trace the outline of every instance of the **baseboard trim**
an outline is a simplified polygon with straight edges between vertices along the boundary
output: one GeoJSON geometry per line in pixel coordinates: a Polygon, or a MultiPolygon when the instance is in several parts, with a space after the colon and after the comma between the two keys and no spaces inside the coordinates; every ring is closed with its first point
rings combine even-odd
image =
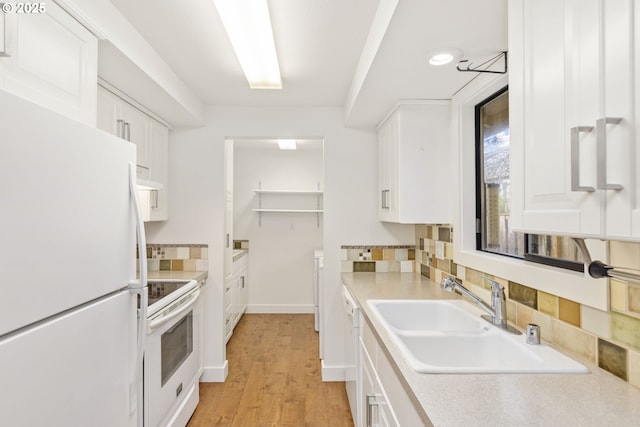
{"type": "Polygon", "coordinates": [[[296,305],[292,304],[291,305],[285,304],[277,305],[259,304],[247,305],[246,313],[251,314],[314,314],[314,306],[309,304],[296,305]]]}
{"type": "Polygon", "coordinates": [[[345,366],[341,365],[327,366],[323,359],[321,362],[321,368],[322,378],[323,382],[345,382],[345,366]]]}
{"type": "Polygon", "coordinates": [[[203,372],[200,378],[200,382],[206,383],[207,382],[224,382],[228,374],[228,362],[226,359],[224,363],[221,367],[204,367],[203,372]]]}

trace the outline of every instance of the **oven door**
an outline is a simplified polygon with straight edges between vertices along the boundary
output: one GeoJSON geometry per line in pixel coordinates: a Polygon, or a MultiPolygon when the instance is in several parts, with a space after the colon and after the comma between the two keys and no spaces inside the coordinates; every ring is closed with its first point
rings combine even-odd
{"type": "Polygon", "coordinates": [[[197,404],[197,388],[200,359],[200,318],[199,289],[194,289],[150,318],[148,324],[147,350],[145,354],[144,375],[145,427],[152,427],[171,424],[169,421],[186,417],[187,421],[197,404]],[[195,399],[195,403],[185,404],[185,399],[195,399]],[[178,414],[179,411],[190,412],[187,414],[178,414]]]}

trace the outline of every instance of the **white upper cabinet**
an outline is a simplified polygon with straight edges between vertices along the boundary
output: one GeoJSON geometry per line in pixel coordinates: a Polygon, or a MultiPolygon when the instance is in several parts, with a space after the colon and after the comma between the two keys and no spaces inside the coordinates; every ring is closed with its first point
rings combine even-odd
{"type": "Polygon", "coordinates": [[[446,168],[451,164],[450,153],[451,136],[450,131],[450,103],[446,101],[427,101],[419,103],[400,103],[380,125],[378,130],[379,182],[379,219],[382,221],[413,224],[420,223],[447,223],[452,222],[450,200],[451,188],[446,185],[448,173],[446,168]]]}
{"type": "Polygon", "coordinates": [[[168,185],[168,153],[169,131],[167,127],[155,120],[151,120],[150,125],[151,142],[148,147],[150,150],[148,157],[148,161],[150,166],[149,175],[149,180],[152,182],[162,183],[162,187],[155,190],[151,190],[150,197],[150,221],[160,221],[168,219],[168,196],[169,192],[168,185]]]}
{"type": "Polygon", "coordinates": [[[88,124],[95,127],[96,113],[97,50],[97,38],[52,1],[44,3],[11,3],[13,12],[0,12],[0,89],[7,91],[50,109],[88,124]],[[35,6],[42,13],[18,13],[21,7],[28,8],[31,12],[35,6]]]}
{"type": "Polygon", "coordinates": [[[138,183],[154,189],[144,190],[141,194],[145,208],[145,220],[152,221],[168,220],[168,146],[169,128],[105,88],[98,86],[97,106],[97,127],[119,137],[135,144],[137,157],[137,175],[138,183]]]}
{"type": "Polygon", "coordinates": [[[637,161],[634,139],[634,104],[638,88],[635,82],[637,54],[637,41],[633,41],[633,22],[638,20],[638,10],[634,11],[633,0],[518,0],[510,2],[509,18],[511,165],[512,202],[511,211],[511,224],[514,229],[543,234],[628,238],[640,238],[640,217],[638,213],[636,193],[639,187],[634,172],[637,161]]]}

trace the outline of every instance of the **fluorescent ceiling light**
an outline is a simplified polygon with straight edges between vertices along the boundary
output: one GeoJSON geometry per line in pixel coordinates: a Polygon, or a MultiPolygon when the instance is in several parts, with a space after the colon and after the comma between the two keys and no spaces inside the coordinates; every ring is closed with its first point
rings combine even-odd
{"type": "Polygon", "coordinates": [[[296,140],[294,139],[278,139],[277,141],[280,149],[283,150],[296,150],[296,140]]]}
{"type": "Polygon", "coordinates": [[[458,61],[462,56],[462,52],[460,49],[452,48],[443,48],[429,52],[429,63],[435,66],[446,65],[454,60],[458,61]]]}
{"type": "Polygon", "coordinates": [[[282,84],[273,35],[268,7],[267,0],[213,0],[244,73],[251,89],[282,89],[282,84]]]}

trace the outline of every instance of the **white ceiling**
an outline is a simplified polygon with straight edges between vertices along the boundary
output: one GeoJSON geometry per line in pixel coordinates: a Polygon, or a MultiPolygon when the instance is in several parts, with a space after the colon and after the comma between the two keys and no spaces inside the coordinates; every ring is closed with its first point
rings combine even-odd
{"type": "MultiPolygon", "coordinates": [[[[149,0],[111,0],[114,4],[175,72],[206,104],[258,106],[344,106],[379,3],[394,0],[268,0],[283,82],[283,90],[250,90],[211,0],[191,0],[184,2],[149,0]]],[[[476,73],[458,73],[452,65],[437,69],[427,64],[427,51],[437,48],[451,46],[463,49],[468,56],[480,60],[506,49],[506,0],[400,0],[366,76],[345,116],[350,126],[375,126],[399,99],[447,99],[474,77],[476,73]]]]}

